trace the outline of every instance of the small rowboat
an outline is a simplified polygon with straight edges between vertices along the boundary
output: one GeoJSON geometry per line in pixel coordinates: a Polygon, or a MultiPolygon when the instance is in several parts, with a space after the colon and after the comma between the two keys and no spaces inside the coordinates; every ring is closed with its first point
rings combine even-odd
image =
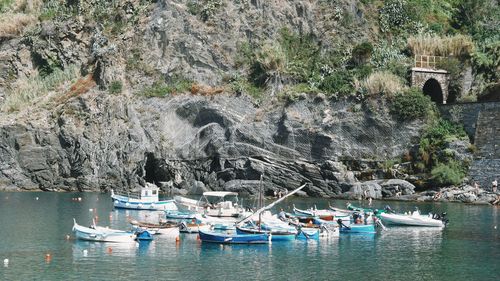
{"type": "Polygon", "coordinates": [[[200,223],[196,223],[183,221],[179,225],[179,231],[182,233],[197,233],[201,230],[205,231],[209,231],[211,228],[211,226],[207,224],[200,223]]]}
{"type": "Polygon", "coordinates": [[[136,238],[136,234],[132,232],[128,232],[124,231],[95,226],[95,224],[91,227],[85,227],[77,224],[75,218],[72,231],[73,231],[77,239],[90,241],[101,242],[126,243],[134,242],[136,238]]]}
{"type": "Polygon", "coordinates": [[[296,234],[297,236],[297,231],[277,230],[269,230],[259,229],[254,227],[250,227],[238,226],[236,228],[237,234],[247,235],[250,234],[271,234],[271,240],[274,241],[288,241],[295,240],[296,234]]]}
{"type": "Polygon", "coordinates": [[[271,238],[269,234],[228,234],[219,232],[203,231],[199,231],[199,236],[201,241],[210,243],[231,244],[264,244],[269,243],[271,238]]]}
{"type": "Polygon", "coordinates": [[[133,228],[137,230],[137,231],[146,230],[150,232],[152,234],[161,234],[162,236],[177,237],[179,234],[179,228],[177,224],[176,223],[162,222],[158,223],[140,222],[136,220],[131,220],[129,221],[133,228]]]}

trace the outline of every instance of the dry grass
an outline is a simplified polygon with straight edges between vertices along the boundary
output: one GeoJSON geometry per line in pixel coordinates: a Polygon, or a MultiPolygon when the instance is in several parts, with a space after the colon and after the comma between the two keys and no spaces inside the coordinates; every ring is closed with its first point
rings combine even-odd
{"type": "Polygon", "coordinates": [[[372,96],[382,94],[391,97],[398,93],[400,93],[407,88],[399,77],[388,72],[383,71],[381,72],[374,72],[368,77],[360,83],[360,87],[366,91],[367,95],[372,96]]]}
{"type": "Polygon", "coordinates": [[[408,46],[412,51],[414,55],[422,55],[445,56],[455,56],[460,57],[469,56],[473,52],[474,48],[474,44],[469,36],[462,35],[458,35],[442,37],[433,35],[429,35],[421,34],[422,35],[413,36],[408,39],[408,46]]]}
{"type": "Polygon", "coordinates": [[[43,2],[42,0],[14,0],[7,8],[4,13],[0,14],[0,38],[5,37],[14,37],[20,35],[24,31],[26,27],[30,26],[37,22],[43,2]]]}
{"type": "Polygon", "coordinates": [[[9,12],[0,15],[0,38],[5,37],[14,37],[19,35],[23,32],[25,28],[37,22],[37,18],[35,15],[19,13],[13,13],[9,12]]]}
{"type": "Polygon", "coordinates": [[[197,84],[192,84],[190,91],[192,94],[199,95],[208,96],[222,93],[224,92],[224,88],[220,87],[213,87],[205,85],[197,84]]]}
{"type": "Polygon", "coordinates": [[[34,77],[18,79],[15,83],[12,84],[6,94],[5,100],[0,109],[5,112],[11,112],[18,111],[27,106],[31,105],[37,99],[47,95],[49,92],[56,91],[61,91],[58,88],[62,86],[65,82],[73,80],[79,76],[79,68],[75,66],[69,66],[64,71],[60,70],[56,70],[51,74],[45,77],[42,77],[38,75],[34,77]]]}
{"type": "Polygon", "coordinates": [[[81,95],[87,92],[95,86],[96,86],[96,82],[93,79],[92,74],[89,74],[85,76],[80,78],[76,81],[76,82],[72,84],[68,90],[62,96],[55,100],[58,104],[63,103],[70,99],[70,98],[81,95]]]}

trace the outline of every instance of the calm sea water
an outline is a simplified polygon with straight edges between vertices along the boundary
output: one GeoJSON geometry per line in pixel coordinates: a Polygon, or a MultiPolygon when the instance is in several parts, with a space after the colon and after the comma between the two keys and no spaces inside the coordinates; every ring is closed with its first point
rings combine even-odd
{"type": "MultiPolygon", "coordinates": [[[[198,243],[195,235],[182,235],[179,244],[172,239],[157,239],[151,243],[130,245],[84,242],[65,238],[71,231],[74,217],[81,225],[89,225],[93,216],[98,216],[100,225],[109,225],[114,228],[128,229],[127,218],[153,219],[157,214],[144,211],[114,210],[108,194],[92,193],[15,193],[5,192],[0,194],[0,280],[267,280],[500,280],[500,216],[498,207],[443,203],[374,202],[374,207],[380,208],[389,203],[395,210],[412,210],[416,205],[424,212],[435,211],[448,213],[451,223],[443,230],[424,228],[394,227],[375,235],[342,235],[337,239],[315,241],[274,242],[270,245],[256,245],[224,246],[198,243]],[[72,197],[82,197],[82,202],[71,201],[72,197]],[[48,252],[52,258],[48,261],[44,258],[48,252]],[[2,263],[7,257],[9,261],[8,267],[2,263]]],[[[344,207],[345,201],[318,199],[298,199],[290,198],[280,206],[286,209],[294,204],[298,207],[316,206],[323,209],[329,203],[344,207]]]]}

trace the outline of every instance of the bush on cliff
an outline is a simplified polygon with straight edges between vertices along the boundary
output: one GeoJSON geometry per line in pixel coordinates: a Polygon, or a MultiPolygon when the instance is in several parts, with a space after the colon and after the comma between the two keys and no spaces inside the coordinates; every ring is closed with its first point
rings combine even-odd
{"type": "Polygon", "coordinates": [[[464,169],[457,161],[451,161],[447,163],[439,163],[432,169],[431,173],[432,177],[432,181],[436,184],[440,186],[455,185],[459,185],[462,181],[465,175],[464,169]]]}
{"type": "Polygon", "coordinates": [[[427,116],[432,115],[435,110],[435,104],[431,100],[429,96],[424,95],[420,89],[412,88],[401,94],[397,94],[392,101],[391,108],[391,113],[399,117],[400,119],[409,121],[417,119],[421,119],[427,116]]]}

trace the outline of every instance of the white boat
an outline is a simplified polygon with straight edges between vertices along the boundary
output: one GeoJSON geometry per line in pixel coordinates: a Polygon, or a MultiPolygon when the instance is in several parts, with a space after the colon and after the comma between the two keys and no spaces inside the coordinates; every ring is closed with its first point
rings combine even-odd
{"type": "Polygon", "coordinates": [[[77,239],[100,242],[128,243],[135,242],[136,234],[132,232],[130,232],[102,227],[97,226],[94,224],[90,227],[85,227],[77,224],[74,218],[74,225],[72,229],[77,239]]]}
{"type": "Polygon", "coordinates": [[[245,209],[238,205],[238,194],[234,192],[216,191],[212,191],[210,192],[204,192],[202,197],[198,200],[195,200],[180,196],[175,196],[174,199],[179,209],[187,211],[201,213],[213,217],[230,217],[237,218],[244,214],[245,209]]]}
{"type": "Polygon", "coordinates": [[[380,218],[386,223],[395,225],[418,226],[443,227],[445,226],[445,221],[441,219],[435,219],[432,214],[426,215],[421,215],[419,211],[417,210],[409,214],[404,214],[382,213],[380,214],[380,218]]]}
{"type": "Polygon", "coordinates": [[[162,211],[169,210],[173,211],[177,210],[177,206],[173,200],[159,200],[159,188],[155,185],[150,183],[146,183],[146,186],[141,188],[138,192],[126,193],[115,193],[114,190],[111,190],[111,196],[115,208],[120,208],[142,210],[158,210],[162,211]]]}

